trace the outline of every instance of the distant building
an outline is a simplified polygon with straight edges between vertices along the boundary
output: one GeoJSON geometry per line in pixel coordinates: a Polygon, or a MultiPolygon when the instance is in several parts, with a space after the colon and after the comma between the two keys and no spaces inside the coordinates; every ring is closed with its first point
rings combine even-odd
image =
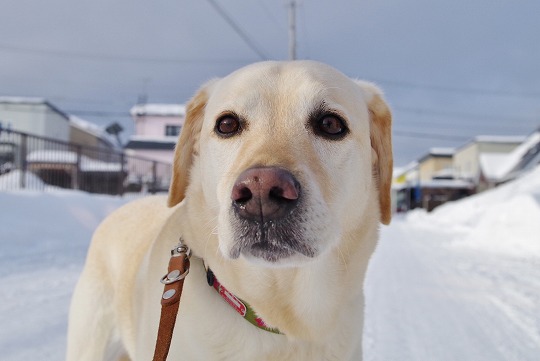
{"type": "Polygon", "coordinates": [[[48,138],[61,141],[102,148],[114,148],[114,145],[101,127],[77,117],[69,115],[61,110],[45,99],[41,98],[17,97],[0,97],[0,127],[4,129],[10,129],[36,136],[48,138]]]}
{"type": "Polygon", "coordinates": [[[3,128],[17,130],[26,133],[68,142],[70,139],[70,129],[69,116],[58,108],[46,100],[41,98],[15,97],[0,97],[0,123],[3,128]]]}
{"type": "Polygon", "coordinates": [[[133,107],[130,112],[135,123],[135,134],[131,136],[128,143],[126,144],[125,149],[130,151],[130,154],[146,158],[163,162],[172,163],[174,148],[185,119],[185,106],[178,104],[140,104],[133,107]]]}
{"type": "Polygon", "coordinates": [[[537,166],[540,162],[540,128],[527,136],[524,141],[508,153],[502,154],[494,154],[490,153],[480,154],[480,183],[485,188],[491,188],[516,178],[525,172],[537,166]]]}
{"type": "Polygon", "coordinates": [[[430,181],[438,174],[447,174],[451,177],[453,162],[454,148],[431,148],[428,154],[427,154],[418,160],[418,173],[420,181],[430,181]]]}
{"type": "Polygon", "coordinates": [[[483,191],[516,178],[540,164],[540,128],[526,136],[477,136],[469,142],[455,150],[443,148],[435,148],[423,157],[405,167],[394,171],[393,193],[395,208],[398,212],[420,207],[430,210],[445,202],[462,198],[475,193],[483,191]]]}
{"type": "Polygon", "coordinates": [[[455,178],[472,181],[476,186],[478,191],[482,191],[490,187],[489,182],[486,182],[486,172],[490,173],[493,164],[501,163],[499,162],[515,149],[525,140],[525,136],[478,136],[455,151],[453,163],[455,178]]]}
{"type": "Polygon", "coordinates": [[[103,128],[93,123],[87,121],[75,116],[70,115],[69,118],[70,130],[70,134],[69,136],[70,142],[80,145],[109,149],[115,148],[116,146],[109,135],[105,132],[103,128]]]}
{"type": "Polygon", "coordinates": [[[449,201],[457,200],[470,195],[474,192],[474,185],[467,181],[454,179],[453,164],[454,149],[448,148],[432,148],[428,154],[398,172],[394,176],[394,183],[393,187],[394,193],[396,211],[405,211],[416,208],[423,208],[430,211],[436,207],[449,201]]]}
{"type": "MultiPolygon", "coordinates": [[[[121,156],[104,130],[100,127],[84,120],[67,114],[43,98],[11,97],[0,97],[0,175],[9,173],[14,170],[20,171],[23,179],[26,172],[31,172],[47,184],[66,188],[70,187],[92,192],[111,193],[115,194],[121,192],[122,183],[126,175],[122,170],[121,156]]],[[[20,185],[25,186],[24,181],[19,181],[20,185]]]]}

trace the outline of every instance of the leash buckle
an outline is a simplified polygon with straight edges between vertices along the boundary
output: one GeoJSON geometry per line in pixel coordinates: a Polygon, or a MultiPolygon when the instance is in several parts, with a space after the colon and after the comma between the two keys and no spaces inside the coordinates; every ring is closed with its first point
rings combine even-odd
{"type": "MultiPolygon", "coordinates": [[[[189,262],[186,262],[187,266],[182,274],[180,270],[176,269],[173,270],[161,278],[160,282],[163,284],[168,285],[182,280],[186,277],[189,272],[189,262]]],[[[188,246],[183,243],[183,239],[181,237],[178,243],[171,251],[171,261],[173,257],[182,257],[180,256],[186,257],[184,261],[188,261],[191,256],[191,250],[188,246]]]]}

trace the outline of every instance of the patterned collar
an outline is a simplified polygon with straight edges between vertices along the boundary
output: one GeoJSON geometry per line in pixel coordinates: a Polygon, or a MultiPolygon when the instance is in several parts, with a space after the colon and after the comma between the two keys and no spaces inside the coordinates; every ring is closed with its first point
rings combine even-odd
{"type": "Polygon", "coordinates": [[[214,288],[223,299],[245,319],[255,326],[264,330],[274,333],[278,334],[282,334],[278,329],[269,327],[265,323],[246,302],[240,299],[227,290],[217,279],[212,271],[207,267],[207,281],[209,285],[214,288]]]}

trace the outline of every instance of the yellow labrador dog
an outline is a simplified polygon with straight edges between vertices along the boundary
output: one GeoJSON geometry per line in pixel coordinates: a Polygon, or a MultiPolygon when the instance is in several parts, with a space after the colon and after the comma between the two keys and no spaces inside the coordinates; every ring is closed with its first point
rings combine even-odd
{"type": "Polygon", "coordinates": [[[392,169],[391,114],[379,90],[373,84],[352,80],[327,65],[309,61],[290,62],[266,62],[253,64],[203,86],[187,106],[187,115],[174,158],[174,172],[168,200],[162,197],[151,197],[128,204],[108,217],[95,232],[84,270],[74,294],[70,313],[67,359],[73,361],[100,360],[151,360],[157,332],[163,288],[159,281],[166,272],[170,251],[181,237],[192,250],[191,270],[186,279],[168,360],[356,360],[362,359],[363,285],[367,265],[377,241],[379,223],[390,223],[390,189],[392,169]]]}

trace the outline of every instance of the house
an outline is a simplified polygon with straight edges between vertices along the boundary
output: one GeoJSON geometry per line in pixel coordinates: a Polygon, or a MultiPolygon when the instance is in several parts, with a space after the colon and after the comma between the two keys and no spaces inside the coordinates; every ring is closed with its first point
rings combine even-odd
{"type": "MultiPolygon", "coordinates": [[[[126,176],[122,169],[122,158],[107,134],[101,127],[74,116],[70,116],[43,98],[11,97],[0,97],[0,175],[19,169],[23,174],[29,171],[38,176],[47,184],[61,187],[74,188],[93,192],[118,193],[126,176]]],[[[25,186],[23,177],[20,182],[21,186],[25,186]]]]}
{"type": "Polygon", "coordinates": [[[131,136],[128,143],[126,144],[125,149],[130,151],[129,153],[136,156],[168,163],[172,163],[174,148],[185,118],[185,106],[178,104],[138,104],[133,107],[130,112],[135,123],[135,134],[131,136]]]}
{"type": "Polygon", "coordinates": [[[106,149],[115,149],[116,145],[102,127],[75,116],[71,115],[69,116],[70,132],[69,136],[70,142],[80,145],[97,148],[106,149]]]}
{"type": "Polygon", "coordinates": [[[40,137],[52,139],[59,141],[75,143],[75,144],[108,149],[114,149],[114,144],[104,130],[99,126],[84,120],[75,116],[69,115],[45,99],[41,98],[19,97],[0,97],[0,128],[17,131],[40,137]]]}
{"type": "Polygon", "coordinates": [[[427,154],[418,160],[418,175],[421,182],[431,181],[436,175],[447,174],[451,176],[453,164],[453,160],[454,148],[432,148],[427,154]]]}
{"type": "Polygon", "coordinates": [[[480,182],[487,188],[491,188],[519,177],[522,173],[535,167],[540,163],[540,128],[527,136],[524,141],[510,152],[505,154],[496,154],[490,153],[480,154],[480,182]]]}
{"type": "Polygon", "coordinates": [[[503,158],[519,146],[526,138],[522,136],[478,136],[456,150],[453,159],[454,176],[457,179],[467,180],[473,182],[476,186],[478,191],[482,191],[489,188],[490,184],[486,179],[486,172],[491,173],[491,164],[496,164],[501,162],[503,158]]]}
{"type": "Polygon", "coordinates": [[[70,129],[69,116],[58,108],[43,98],[13,97],[0,97],[0,123],[3,129],[11,129],[39,136],[67,142],[70,140],[70,129]]]}
{"type": "Polygon", "coordinates": [[[152,191],[167,191],[171,177],[171,165],[174,155],[174,149],[181,129],[184,123],[186,110],[184,105],[178,104],[138,104],[133,107],[130,112],[135,123],[135,134],[131,136],[125,147],[126,154],[130,155],[128,159],[127,170],[130,175],[127,181],[127,190],[136,191],[147,186],[152,191]],[[147,160],[154,161],[149,163],[147,160]]]}
{"type": "Polygon", "coordinates": [[[393,187],[395,202],[395,208],[397,212],[405,211],[416,208],[423,208],[430,211],[436,207],[449,201],[457,200],[470,195],[474,193],[474,186],[471,182],[464,180],[458,180],[454,179],[453,168],[453,158],[454,150],[449,148],[433,148],[426,155],[402,169],[399,173],[394,173],[394,182],[393,187]]]}

